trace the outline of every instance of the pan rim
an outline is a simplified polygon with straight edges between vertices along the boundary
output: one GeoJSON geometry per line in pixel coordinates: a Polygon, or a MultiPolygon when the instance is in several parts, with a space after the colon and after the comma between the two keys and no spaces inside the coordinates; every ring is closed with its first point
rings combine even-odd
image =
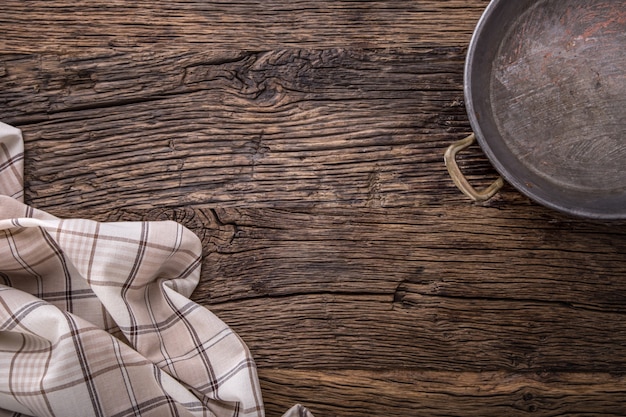
{"type": "MultiPolygon", "coordinates": [[[[578,217],[605,220],[611,220],[626,219],[626,205],[618,210],[606,211],[600,203],[600,210],[593,206],[594,197],[601,201],[606,196],[599,192],[595,195],[584,195],[591,200],[572,205],[570,200],[555,198],[551,195],[546,195],[540,188],[529,186],[528,178],[522,178],[509,166],[505,165],[493,147],[494,141],[501,141],[505,147],[506,143],[499,132],[496,138],[490,136],[484,129],[485,117],[479,114],[477,104],[473,101],[476,99],[475,86],[473,81],[474,73],[477,69],[477,61],[482,58],[480,48],[484,46],[486,33],[493,19],[500,16],[506,7],[526,10],[545,0],[520,1],[512,2],[504,0],[492,0],[487,6],[480,18],[471,37],[465,61],[464,76],[464,92],[466,109],[470,124],[481,148],[493,166],[508,183],[535,202],[555,210],[578,217]]],[[[489,90],[491,86],[487,86],[483,90],[489,90]]],[[[573,192],[564,189],[563,193],[573,192]]],[[[623,199],[620,193],[619,202],[623,199]]]]}

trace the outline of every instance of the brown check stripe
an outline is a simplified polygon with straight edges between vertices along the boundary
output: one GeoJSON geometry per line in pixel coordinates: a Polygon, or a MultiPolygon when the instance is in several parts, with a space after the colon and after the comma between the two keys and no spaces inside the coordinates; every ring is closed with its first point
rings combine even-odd
{"type": "MultiPolygon", "coordinates": [[[[23,204],[23,145],[21,131],[0,122],[0,416],[216,416],[264,416],[263,403],[254,361],[244,343],[228,326],[208,310],[188,299],[199,281],[202,249],[199,240],[192,232],[175,222],[130,222],[104,223],[81,219],[60,219],[23,204]]],[[[298,405],[286,412],[285,416],[312,416],[304,407],[298,405]]]]}

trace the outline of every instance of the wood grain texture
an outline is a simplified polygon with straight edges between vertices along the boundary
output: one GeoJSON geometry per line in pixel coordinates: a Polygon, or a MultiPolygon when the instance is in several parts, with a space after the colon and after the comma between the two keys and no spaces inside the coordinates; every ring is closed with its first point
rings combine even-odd
{"type": "MultiPolygon", "coordinates": [[[[471,204],[454,186],[443,165],[444,148],[470,131],[463,100],[463,66],[470,35],[488,0],[370,1],[194,1],[6,1],[0,19],[0,120],[23,129],[26,145],[26,201],[61,217],[85,217],[103,221],[175,220],[192,229],[202,240],[204,252],[202,279],[193,299],[215,312],[245,340],[256,358],[269,415],[279,415],[297,401],[309,406],[317,416],[488,416],[625,415],[626,331],[626,224],[594,222],[571,218],[533,203],[508,186],[486,204],[471,204]]],[[[491,182],[497,175],[477,145],[459,156],[461,168],[478,188],[491,182]]]]}
{"type": "MultiPolygon", "coordinates": [[[[158,195],[158,205],[212,204],[257,206],[300,205],[391,207],[438,202],[445,193],[458,196],[441,162],[442,149],[469,129],[462,105],[463,47],[396,50],[292,50],[221,55],[198,52],[160,52],[150,56],[139,54],[111,54],[90,58],[17,57],[5,60],[7,88],[0,91],[0,102],[6,103],[4,120],[21,126],[29,145],[27,201],[50,211],[70,203],[77,210],[105,206],[151,206],[156,203],[149,196],[158,195]]],[[[483,178],[496,176],[488,163],[477,157],[483,178]]]]}
{"type": "Polygon", "coordinates": [[[122,0],[71,1],[65,0],[51,2],[43,0],[23,2],[18,0],[6,0],[3,4],[3,12],[0,23],[11,31],[4,31],[0,49],[7,51],[39,52],[44,51],[67,51],[90,48],[135,48],[150,45],[177,45],[181,47],[197,44],[212,48],[256,51],[296,46],[310,48],[349,47],[381,48],[405,45],[445,44],[449,45],[464,42],[473,29],[488,0],[392,1],[314,1],[248,0],[232,2],[223,1],[215,2],[178,0],[157,3],[147,0],[129,2],[122,0]]]}
{"type": "Polygon", "coordinates": [[[402,371],[332,371],[322,372],[291,370],[271,370],[260,374],[263,390],[273,398],[268,403],[268,415],[275,416],[280,415],[281,403],[289,399],[296,393],[306,392],[310,401],[309,406],[314,413],[330,417],[339,416],[390,415],[388,404],[394,404],[394,415],[431,417],[468,416],[482,416],[486,417],[542,415],[549,416],[567,415],[572,416],[598,415],[611,416],[622,416],[625,409],[623,404],[626,398],[626,382],[623,376],[604,374],[556,373],[458,372],[402,371]]]}

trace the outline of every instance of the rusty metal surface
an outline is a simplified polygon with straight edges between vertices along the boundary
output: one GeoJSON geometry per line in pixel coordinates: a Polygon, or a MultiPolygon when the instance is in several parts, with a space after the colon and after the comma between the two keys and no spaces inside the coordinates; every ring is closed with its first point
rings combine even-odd
{"type": "Polygon", "coordinates": [[[622,0],[494,0],[487,8],[477,27],[468,52],[465,79],[466,102],[470,121],[482,148],[496,168],[509,183],[539,203],[578,216],[605,219],[626,218],[626,3],[622,0]]]}

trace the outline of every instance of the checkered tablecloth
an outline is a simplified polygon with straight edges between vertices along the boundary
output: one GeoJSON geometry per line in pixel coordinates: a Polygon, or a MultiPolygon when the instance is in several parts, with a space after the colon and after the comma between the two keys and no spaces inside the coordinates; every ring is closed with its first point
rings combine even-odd
{"type": "MultiPolygon", "coordinates": [[[[265,413],[253,358],[242,340],[223,322],[208,310],[188,299],[200,279],[201,242],[192,232],[176,222],[125,222],[107,223],[81,219],[60,219],[23,203],[23,142],[20,130],[0,122],[0,410],[0,415],[59,416],[261,416],[265,413]]],[[[305,408],[297,405],[284,416],[311,416],[305,408]]]]}

